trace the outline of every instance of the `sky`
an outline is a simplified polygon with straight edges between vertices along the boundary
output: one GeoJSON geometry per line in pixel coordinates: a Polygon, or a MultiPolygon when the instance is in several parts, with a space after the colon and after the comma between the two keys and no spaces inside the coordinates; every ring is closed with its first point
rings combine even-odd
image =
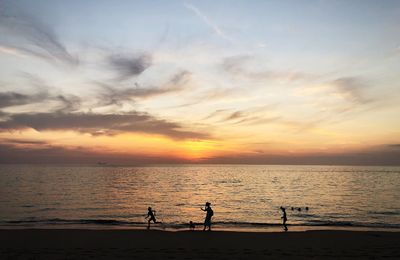
{"type": "Polygon", "coordinates": [[[0,163],[108,163],[112,164],[187,163],[302,164],[335,164],[400,165],[400,1],[339,0],[267,1],[64,1],[0,1],[0,163]]]}

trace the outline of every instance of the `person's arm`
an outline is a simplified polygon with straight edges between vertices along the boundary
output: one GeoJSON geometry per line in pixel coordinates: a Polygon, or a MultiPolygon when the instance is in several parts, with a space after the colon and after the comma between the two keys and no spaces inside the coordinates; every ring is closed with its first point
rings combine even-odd
{"type": "Polygon", "coordinates": [[[206,209],[200,208],[202,211],[206,211],[206,209]]]}

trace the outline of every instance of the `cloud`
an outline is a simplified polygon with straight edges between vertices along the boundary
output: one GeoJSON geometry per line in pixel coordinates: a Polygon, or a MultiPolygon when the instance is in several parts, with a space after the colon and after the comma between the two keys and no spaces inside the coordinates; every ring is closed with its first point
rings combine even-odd
{"type": "Polygon", "coordinates": [[[0,108],[3,108],[15,106],[22,105],[39,102],[40,101],[47,98],[48,96],[47,92],[40,92],[36,94],[28,95],[10,91],[11,92],[1,92],[0,95],[0,108]]]}
{"type": "Polygon", "coordinates": [[[247,62],[251,61],[254,58],[250,55],[234,55],[236,56],[232,56],[224,58],[222,62],[222,66],[225,70],[233,73],[242,72],[243,72],[244,69],[243,69],[247,62]]]}
{"type": "MultiPolygon", "coordinates": [[[[41,140],[17,139],[0,139],[0,163],[74,163],[87,163],[96,164],[99,162],[104,162],[108,164],[143,164],[166,163],[191,163],[187,160],[167,155],[165,156],[152,156],[140,154],[129,154],[112,152],[103,147],[81,148],[83,147],[63,147],[51,144],[41,140]]],[[[287,153],[283,154],[275,153],[271,153],[262,149],[254,149],[248,152],[240,152],[236,154],[227,155],[203,158],[196,163],[219,164],[265,164],[322,165],[400,165],[400,150],[396,149],[388,149],[384,147],[388,145],[384,145],[370,149],[366,148],[360,151],[338,153],[320,152],[316,153],[314,152],[298,154],[287,153]]],[[[269,143],[258,143],[261,145],[268,147],[269,143]]]]}
{"type": "MultiPolygon", "coordinates": [[[[20,12],[13,14],[0,12],[0,32],[8,36],[1,39],[2,46],[1,50],[16,55],[31,55],[49,61],[56,61],[71,65],[77,65],[79,62],[77,58],[73,56],[61,42],[54,31],[48,26],[37,19],[29,15],[23,14],[20,12]]],[[[7,7],[6,9],[11,12],[7,7]]]]}
{"type": "Polygon", "coordinates": [[[218,109],[211,113],[202,120],[209,120],[209,119],[213,120],[217,120],[217,122],[222,123],[220,122],[236,121],[239,119],[245,118],[247,117],[247,113],[245,110],[241,111],[237,110],[232,112],[232,110],[230,109],[218,109]]]}
{"type": "Polygon", "coordinates": [[[340,121],[352,119],[352,120],[358,115],[372,111],[376,111],[381,108],[389,106],[388,97],[387,92],[383,91],[373,93],[374,90],[372,85],[365,78],[359,77],[338,77],[308,86],[305,85],[298,89],[297,90],[299,95],[306,96],[311,102],[308,104],[317,109],[319,115],[325,114],[325,119],[334,124],[340,121]]]}
{"type": "Polygon", "coordinates": [[[27,73],[21,73],[22,77],[27,80],[28,85],[32,86],[38,92],[34,93],[21,93],[13,91],[0,92],[0,109],[3,108],[39,103],[44,104],[50,101],[54,101],[58,102],[61,106],[56,110],[65,112],[70,111],[68,112],[79,110],[81,103],[81,99],[77,96],[69,94],[59,94],[51,93],[51,87],[42,79],[34,75],[27,73]]]}
{"type": "Polygon", "coordinates": [[[232,155],[218,156],[207,158],[203,158],[201,162],[211,164],[270,164],[293,165],[374,165],[400,165],[400,150],[376,149],[366,149],[361,151],[337,153],[321,152],[312,152],[303,154],[299,154],[285,153],[287,154],[270,153],[259,150],[249,152],[245,152],[232,155]]]}
{"type": "Polygon", "coordinates": [[[79,96],[71,95],[58,95],[54,98],[59,101],[60,101],[62,105],[61,108],[57,109],[57,111],[66,112],[71,112],[79,110],[81,107],[81,98],[77,97],[79,96]]]}
{"type": "Polygon", "coordinates": [[[125,80],[130,78],[141,74],[152,65],[152,58],[149,54],[131,55],[117,54],[119,55],[115,54],[108,57],[108,62],[110,66],[117,74],[117,80],[125,80]]]}
{"type": "Polygon", "coordinates": [[[91,149],[79,147],[63,147],[40,141],[35,145],[32,145],[36,142],[31,140],[32,144],[26,144],[15,142],[8,143],[4,140],[0,139],[0,163],[37,163],[42,164],[57,163],[64,164],[68,163],[75,164],[93,164],[97,165],[100,163],[108,165],[135,165],[154,164],[158,163],[163,164],[174,163],[188,163],[188,161],[184,159],[175,157],[171,155],[159,156],[153,156],[141,154],[132,154],[112,152],[108,151],[103,147],[96,147],[91,149]]]}
{"type": "Polygon", "coordinates": [[[267,124],[277,122],[281,123],[283,122],[279,122],[283,119],[279,116],[273,116],[271,117],[265,117],[267,118],[259,117],[248,117],[236,122],[236,124],[243,124],[252,125],[263,124],[267,124]]]}
{"type": "Polygon", "coordinates": [[[202,119],[203,120],[211,119],[219,116],[229,110],[227,109],[219,109],[209,114],[209,115],[202,119]]]}
{"type": "Polygon", "coordinates": [[[293,82],[303,80],[317,79],[316,75],[300,72],[288,70],[289,71],[269,70],[264,70],[258,71],[250,68],[249,63],[254,60],[254,57],[249,55],[237,55],[229,57],[223,59],[222,64],[222,69],[229,73],[235,77],[239,77],[251,80],[271,80],[283,82],[293,82]]]}
{"type": "Polygon", "coordinates": [[[373,101],[374,101],[374,99],[366,96],[365,92],[368,88],[368,87],[361,79],[354,77],[343,77],[335,80],[331,82],[335,89],[336,93],[340,95],[347,100],[348,100],[354,103],[363,104],[369,103],[373,101]]]}
{"type": "Polygon", "coordinates": [[[56,112],[54,113],[11,114],[4,121],[0,121],[0,131],[20,130],[32,128],[38,131],[54,130],[55,131],[70,130],[83,133],[88,133],[92,135],[112,135],[129,132],[162,135],[174,139],[201,139],[210,138],[209,134],[184,130],[180,124],[164,120],[158,119],[146,113],[132,112],[129,114],[104,114],[82,113],[66,113],[56,112]]]}
{"type": "Polygon", "coordinates": [[[17,139],[10,138],[6,138],[1,140],[3,144],[14,145],[47,145],[48,143],[44,141],[36,140],[17,139]]]}
{"type": "Polygon", "coordinates": [[[274,122],[281,123],[285,122],[281,116],[275,115],[274,109],[276,106],[276,104],[272,104],[268,105],[251,107],[246,109],[241,110],[221,109],[216,110],[208,115],[202,120],[217,120],[217,123],[228,123],[236,125],[243,124],[247,125],[266,124],[274,122]]]}
{"type": "Polygon", "coordinates": [[[396,144],[398,143],[394,144],[389,144],[385,145],[389,148],[398,149],[400,149],[400,144],[396,144]]]}
{"type": "Polygon", "coordinates": [[[104,106],[111,105],[120,105],[126,101],[135,101],[135,99],[144,99],[167,94],[181,91],[186,88],[187,84],[191,77],[191,73],[187,71],[181,71],[175,75],[167,82],[163,86],[159,87],[142,87],[137,83],[135,83],[135,87],[125,88],[118,88],[113,85],[107,83],[99,82],[95,82],[101,88],[100,93],[100,104],[104,106]]]}
{"type": "Polygon", "coordinates": [[[0,45],[0,52],[7,54],[13,55],[20,58],[26,58],[27,56],[18,49],[8,46],[4,46],[0,45]]]}
{"type": "Polygon", "coordinates": [[[245,117],[244,113],[242,112],[244,111],[236,111],[232,113],[227,117],[226,116],[225,120],[232,120],[245,117]]]}
{"type": "Polygon", "coordinates": [[[209,17],[199,10],[196,6],[186,3],[184,3],[184,6],[191,11],[195,13],[196,17],[197,16],[204,21],[206,25],[210,27],[218,36],[224,39],[230,41],[228,42],[233,42],[233,39],[230,37],[226,35],[226,33],[221,30],[209,17]]]}
{"type": "Polygon", "coordinates": [[[63,94],[51,93],[50,92],[53,87],[49,86],[45,80],[35,75],[28,73],[23,72],[19,74],[21,74],[23,78],[27,79],[28,84],[32,86],[36,89],[41,90],[40,93],[31,95],[30,102],[26,104],[39,102],[44,103],[48,101],[56,101],[62,105],[56,111],[66,112],[70,112],[75,111],[80,109],[81,103],[81,98],[75,95],[69,94],[63,94]],[[31,98],[36,96],[39,98],[31,98]]]}

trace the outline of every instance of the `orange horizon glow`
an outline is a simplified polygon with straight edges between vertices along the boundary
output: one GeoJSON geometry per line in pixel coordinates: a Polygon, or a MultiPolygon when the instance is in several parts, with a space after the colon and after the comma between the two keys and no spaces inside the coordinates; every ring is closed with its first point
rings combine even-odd
{"type": "MultiPolygon", "coordinates": [[[[366,146],[356,142],[342,143],[344,142],[332,143],[328,145],[314,144],[314,146],[308,143],[309,148],[305,148],[304,142],[300,141],[291,143],[252,143],[252,139],[247,139],[248,143],[244,142],[242,138],[238,138],[237,143],[233,143],[226,140],[175,140],[162,136],[137,133],[136,134],[128,133],[109,136],[93,136],[89,134],[84,134],[71,131],[49,131],[39,132],[35,130],[24,130],[17,133],[13,133],[11,137],[21,140],[31,140],[42,141],[43,145],[21,143],[13,145],[19,149],[42,149],[46,147],[62,147],[67,150],[73,151],[76,149],[81,149],[95,155],[116,155],[133,156],[131,157],[142,156],[148,158],[162,158],[173,161],[177,160],[188,163],[206,162],[210,159],[217,158],[234,158],[231,162],[240,162],[240,158],[253,157],[264,155],[288,157],[303,157],[328,154],[326,155],[352,153],[370,149],[376,149],[376,146],[366,146]]],[[[7,141],[10,134],[1,133],[0,137],[7,141]]]]}

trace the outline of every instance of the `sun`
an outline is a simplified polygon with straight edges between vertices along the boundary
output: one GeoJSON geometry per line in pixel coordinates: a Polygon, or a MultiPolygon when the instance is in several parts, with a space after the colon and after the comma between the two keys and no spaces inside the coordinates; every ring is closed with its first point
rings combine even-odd
{"type": "Polygon", "coordinates": [[[184,151],[184,157],[188,159],[189,160],[193,160],[195,161],[213,155],[217,149],[217,145],[216,142],[205,140],[193,140],[191,141],[185,141],[182,146],[182,147],[184,151]]]}

